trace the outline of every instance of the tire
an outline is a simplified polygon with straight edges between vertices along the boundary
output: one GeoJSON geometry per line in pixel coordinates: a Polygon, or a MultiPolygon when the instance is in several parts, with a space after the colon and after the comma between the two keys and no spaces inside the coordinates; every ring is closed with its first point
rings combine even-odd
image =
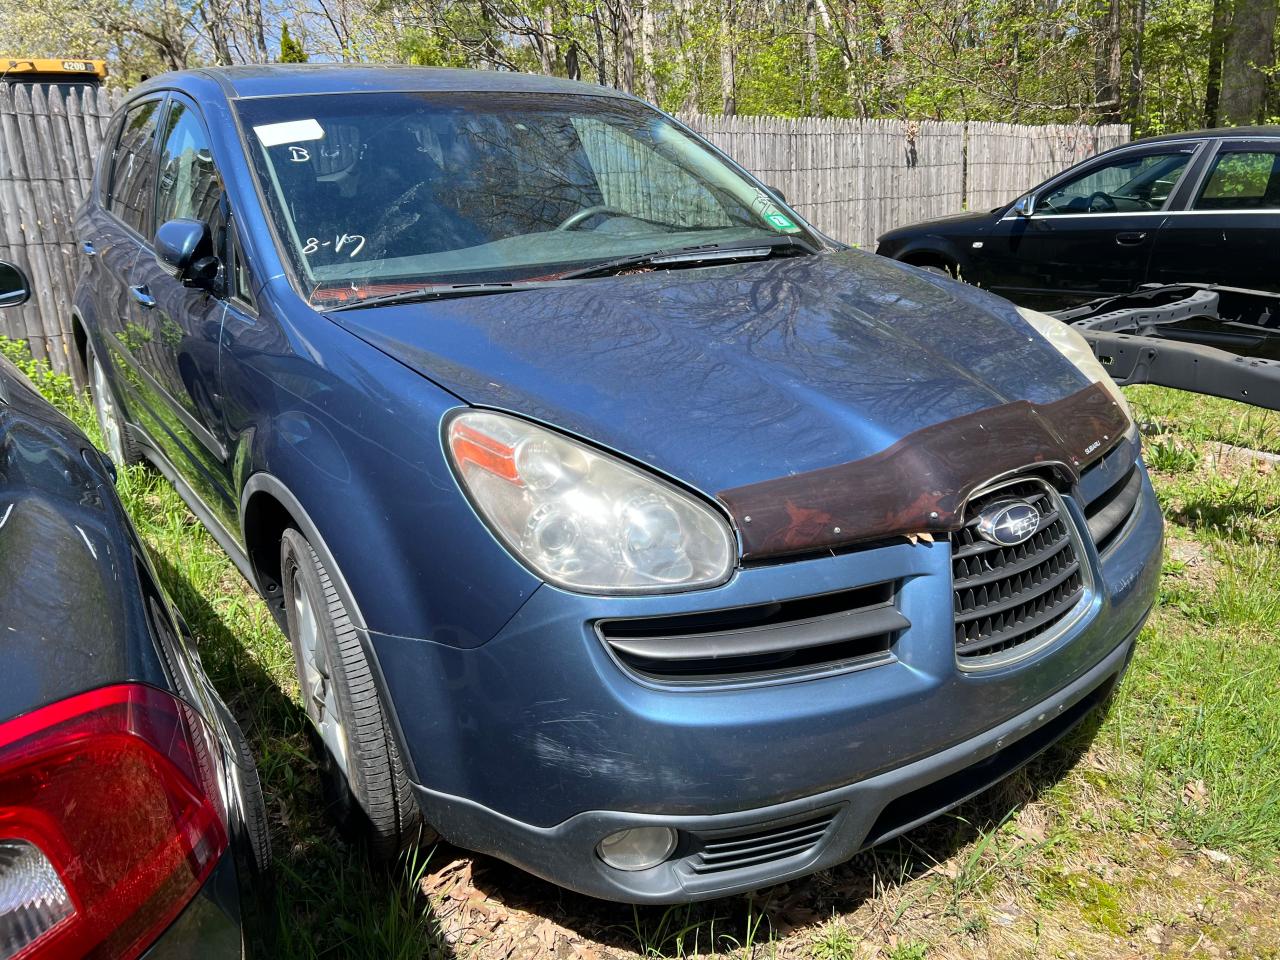
{"type": "Polygon", "coordinates": [[[226,726],[233,742],[234,749],[230,758],[235,768],[235,776],[240,785],[244,803],[243,815],[252,861],[250,867],[256,884],[263,884],[270,877],[272,859],[269,826],[264,795],[251,747],[242,729],[232,716],[227,715],[226,726]]]}
{"type": "Polygon", "coordinates": [[[229,759],[243,799],[243,814],[248,849],[238,846],[236,850],[236,861],[242,877],[240,903],[242,926],[242,954],[247,958],[277,957],[273,936],[274,875],[272,869],[270,831],[263,791],[251,748],[240,726],[228,711],[223,718],[233,746],[229,759]]]}
{"type": "Polygon", "coordinates": [[[345,835],[365,839],[375,860],[393,861],[408,844],[419,839],[422,819],[358,636],[324,566],[307,540],[296,529],[287,529],[281,539],[281,569],[287,625],[307,716],[315,729],[320,746],[322,784],[328,809],[345,835]]]}
{"type": "Polygon", "coordinates": [[[87,346],[86,366],[89,389],[107,455],[119,469],[143,462],[144,457],[130,434],[122,409],[107,378],[105,369],[99,362],[92,344],[87,346]]]}

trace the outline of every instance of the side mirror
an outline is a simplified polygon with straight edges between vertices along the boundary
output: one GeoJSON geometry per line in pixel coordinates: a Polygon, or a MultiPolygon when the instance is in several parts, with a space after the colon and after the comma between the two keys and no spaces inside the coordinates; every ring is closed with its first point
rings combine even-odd
{"type": "Polygon", "coordinates": [[[1036,205],[1036,197],[1032,194],[1027,194],[1015,201],[1011,209],[1017,215],[1023,217],[1031,217],[1034,213],[1036,205]]]}
{"type": "Polygon", "coordinates": [[[30,283],[25,273],[17,266],[6,261],[0,261],[0,308],[18,306],[26,302],[30,296],[30,283]]]}
{"type": "Polygon", "coordinates": [[[783,191],[775,186],[768,185],[768,189],[784,204],[787,202],[786,197],[783,191]]]}
{"type": "Polygon", "coordinates": [[[197,287],[208,287],[217,277],[218,261],[212,254],[212,241],[208,224],[192,219],[174,219],[166,222],[157,229],[155,240],[155,255],[158,262],[168,274],[186,286],[197,287]]]}

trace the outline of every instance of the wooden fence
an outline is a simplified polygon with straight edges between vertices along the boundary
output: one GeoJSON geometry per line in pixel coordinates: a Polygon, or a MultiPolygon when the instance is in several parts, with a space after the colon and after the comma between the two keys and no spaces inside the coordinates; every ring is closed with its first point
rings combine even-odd
{"type": "Polygon", "coordinates": [[[800,213],[836,239],[871,249],[878,235],[895,227],[961,211],[988,209],[1013,200],[1024,191],[1076,162],[1130,140],[1128,125],[1089,126],[1075,125],[1028,126],[998,123],[918,122],[687,116],[682,120],[771,186],[781,189],[800,213]]]}
{"type": "MultiPolygon", "coordinates": [[[[779,189],[804,216],[839,240],[871,248],[877,235],[894,227],[967,209],[985,209],[1013,199],[1024,190],[1073,163],[1128,140],[1128,126],[1022,126],[1007,124],[688,116],[681,119],[767,183],[779,189]]],[[[72,230],[73,215],[87,195],[95,159],[116,99],[104,90],[81,93],[0,85],[0,256],[26,268],[35,286],[30,304],[0,313],[0,334],[27,339],[36,357],[48,360],[57,371],[68,371],[70,304],[82,261],[72,230]]]]}
{"type": "Polygon", "coordinates": [[[72,230],[75,212],[88,195],[94,161],[114,104],[106,90],[72,91],[64,96],[56,88],[0,87],[0,257],[20,264],[29,274],[33,287],[31,300],[24,306],[0,312],[0,334],[26,339],[37,359],[46,359],[61,373],[69,370],[67,347],[71,301],[82,262],[72,230]]]}
{"type": "Polygon", "coordinates": [[[990,209],[1010,201],[1027,189],[1054,174],[1095,154],[1127,142],[1131,138],[1128,125],[1083,126],[1079,125],[1051,125],[1030,127],[1003,123],[976,122],[967,124],[967,174],[966,207],[975,210],[990,209]]]}

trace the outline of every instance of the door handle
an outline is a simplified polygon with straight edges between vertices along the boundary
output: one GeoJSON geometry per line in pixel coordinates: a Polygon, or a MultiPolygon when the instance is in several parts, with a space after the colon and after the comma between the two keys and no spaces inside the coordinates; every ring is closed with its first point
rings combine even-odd
{"type": "Polygon", "coordinates": [[[1144,242],[1147,237],[1147,232],[1123,232],[1115,234],[1115,242],[1120,245],[1131,246],[1138,245],[1144,242]]]}
{"type": "Polygon", "coordinates": [[[96,255],[96,250],[92,242],[86,240],[82,242],[82,250],[84,254],[91,257],[96,255]]]}
{"type": "Polygon", "coordinates": [[[155,307],[157,301],[150,293],[146,284],[129,286],[129,292],[135,302],[148,309],[155,307]]]}

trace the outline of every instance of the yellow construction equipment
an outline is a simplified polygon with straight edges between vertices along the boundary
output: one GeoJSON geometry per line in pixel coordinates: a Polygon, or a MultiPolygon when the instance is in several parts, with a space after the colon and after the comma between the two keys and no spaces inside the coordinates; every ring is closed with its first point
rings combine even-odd
{"type": "Polygon", "coordinates": [[[87,59],[32,58],[0,58],[0,81],[11,84],[46,84],[57,85],[65,91],[71,87],[95,87],[100,85],[108,74],[105,60],[87,59]]]}

